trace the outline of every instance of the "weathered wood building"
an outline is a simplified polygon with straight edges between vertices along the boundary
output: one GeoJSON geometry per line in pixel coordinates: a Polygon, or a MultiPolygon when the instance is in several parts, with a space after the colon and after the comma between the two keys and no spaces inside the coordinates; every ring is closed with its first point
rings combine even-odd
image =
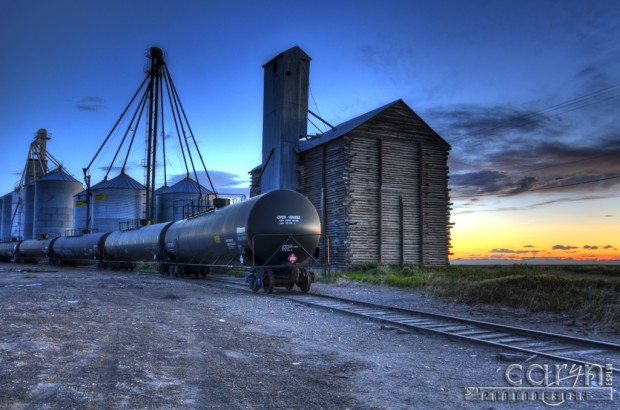
{"type": "MultiPolygon", "coordinates": [[[[249,172],[252,176],[251,195],[257,195],[265,184],[265,170],[270,167],[268,153],[272,159],[277,151],[282,155],[293,155],[295,167],[281,169],[290,180],[288,187],[280,184],[280,188],[296,189],[307,196],[319,211],[325,236],[320,245],[320,256],[325,257],[329,253],[332,264],[343,267],[374,262],[394,264],[447,265],[450,246],[450,210],[447,161],[450,145],[434,131],[401,99],[345,122],[322,134],[310,138],[306,136],[307,115],[299,120],[298,127],[287,136],[263,138],[263,164],[249,172]],[[293,141],[295,153],[286,153],[286,149],[293,141]]],[[[291,74],[283,76],[282,88],[288,88],[288,95],[296,95],[294,89],[300,84],[304,89],[303,76],[286,85],[287,77],[295,77],[295,68],[307,74],[309,58],[297,46],[275,58],[265,65],[265,77],[270,76],[269,87],[278,86],[273,80],[275,63],[291,74]],[[304,55],[304,66],[295,60],[304,55]]],[[[307,113],[307,88],[298,94],[305,99],[305,109],[307,113]]],[[[273,120],[273,113],[264,116],[264,122],[273,120]]],[[[288,107],[293,112],[300,112],[298,101],[295,107],[288,107]]],[[[264,124],[264,130],[275,128],[264,124]]],[[[268,185],[274,189],[273,181],[268,185]]]]}

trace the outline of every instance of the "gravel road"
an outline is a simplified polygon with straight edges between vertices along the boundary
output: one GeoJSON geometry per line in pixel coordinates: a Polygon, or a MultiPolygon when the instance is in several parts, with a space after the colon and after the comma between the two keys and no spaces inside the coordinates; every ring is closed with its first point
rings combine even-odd
{"type": "MultiPolygon", "coordinates": [[[[498,350],[417,332],[404,332],[368,320],[312,308],[260,293],[247,293],[206,286],[204,280],[173,280],[150,273],[128,272],[99,272],[88,269],[55,268],[0,264],[0,409],[134,408],[139,409],[455,409],[548,409],[542,402],[497,402],[465,401],[465,387],[488,386],[508,387],[503,374],[510,361],[501,358],[498,350]]],[[[533,327],[554,325],[567,332],[593,334],[618,341],[618,336],[584,323],[567,329],[561,317],[541,316],[539,320],[522,312],[460,305],[413,292],[341,282],[336,284],[315,284],[310,291],[439,312],[444,311],[512,323],[522,320],[533,327]]],[[[613,401],[564,403],[556,408],[613,409],[620,403],[616,387],[613,401]]]]}

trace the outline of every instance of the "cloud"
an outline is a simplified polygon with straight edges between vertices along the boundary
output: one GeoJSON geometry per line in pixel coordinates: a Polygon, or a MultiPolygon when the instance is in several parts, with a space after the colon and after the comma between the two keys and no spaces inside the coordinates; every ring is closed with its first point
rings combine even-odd
{"type": "Polygon", "coordinates": [[[485,195],[489,194],[506,195],[513,195],[519,193],[528,191],[540,186],[536,178],[531,177],[515,178],[504,172],[489,170],[482,170],[480,171],[451,175],[450,180],[450,185],[458,190],[461,195],[485,195]]]}
{"type": "Polygon", "coordinates": [[[521,250],[515,250],[503,248],[497,248],[489,251],[491,253],[510,254],[525,254],[530,252],[531,251],[521,250]]]}
{"type": "MultiPolygon", "coordinates": [[[[243,177],[229,172],[214,170],[210,170],[208,173],[214,189],[219,194],[249,195],[249,177],[243,176],[243,177]]],[[[204,171],[197,172],[200,183],[208,189],[213,190],[204,171]]],[[[180,174],[169,177],[168,185],[172,185],[186,177],[186,174],[180,174]]],[[[195,180],[195,176],[192,173],[191,178],[195,180]]]]}
{"type": "Polygon", "coordinates": [[[573,98],[566,103],[550,106],[539,101],[520,108],[508,104],[487,106],[471,104],[433,107],[426,111],[425,118],[452,146],[449,162],[451,174],[450,186],[456,196],[497,195],[515,195],[527,192],[545,190],[585,194],[594,191],[609,191],[617,188],[620,183],[620,124],[611,119],[610,109],[617,110],[617,101],[620,97],[620,85],[599,93],[591,93],[585,98],[573,98]],[[600,115],[597,121],[593,121],[592,109],[600,115]]]}
{"type": "Polygon", "coordinates": [[[620,143],[618,148],[611,143],[607,147],[589,148],[569,148],[560,144],[552,148],[544,144],[530,148],[539,153],[540,157],[528,160],[537,166],[527,169],[523,168],[524,160],[529,155],[525,152],[512,149],[493,155],[487,167],[475,170],[468,166],[469,171],[458,173],[458,169],[451,168],[450,186],[455,192],[456,197],[494,194],[499,195],[514,195],[531,191],[550,190],[554,192],[580,192],[584,194],[596,191],[609,191],[616,188],[620,183],[620,162],[616,160],[620,155],[620,143]]]}
{"type": "Polygon", "coordinates": [[[100,110],[103,106],[105,101],[103,98],[95,96],[86,97],[77,102],[77,106],[78,110],[83,111],[96,111],[100,110]]]}
{"type": "Polygon", "coordinates": [[[597,246],[586,245],[582,248],[585,249],[596,250],[600,248],[597,246]]]}
{"type": "Polygon", "coordinates": [[[461,104],[452,106],[436,107],[427,111],[429,121],[439,128],[450,128],[450,133],[445,136],[454,145],[465,141],[479,145],[495,140],[508,134],[543,132],[554,135],[558,135],[562,129],[554,118],[531,109],[522,109],[507,105],[486,106],[470,104],[461,104]]]}
{"type": "MultiPolygon", "coordinates": [[[[123,167],[119,165],[117,167],[116,165],[111,167],[108,165],[103,165],[96,168],[97,170],[105,172],[108,172],[108,168],[110,170],[110,174],[114,177],[121,173],[123,167]]],[[[125,170],[128,171],[128,170],[134,168],[130,165],[128,166],[127,166],[125,170]]]]}
{"type": "Polygon", "coordinates": [[[502,172],[489,170],[482,170],[480,171],[451,175],[450,180],[451,185],[457,187],[464,187],[468,188],[468,194],[475,194],[498,193],[505,189],[506,186],[513,187],[513,181],[507,174],[502,172]]]}
{"type": "Polygon", "coordinates": [[[534,246],[530,244],[522,246],[525,248],[533,248],[534,246]]]}
{"type": "Polygon", "coordinates": [[[556,245],[551,248],[554,250],[569,250],[578,249],[578,247],[574,246],[566,245],[568,246],[562,245],[556,245]]]}

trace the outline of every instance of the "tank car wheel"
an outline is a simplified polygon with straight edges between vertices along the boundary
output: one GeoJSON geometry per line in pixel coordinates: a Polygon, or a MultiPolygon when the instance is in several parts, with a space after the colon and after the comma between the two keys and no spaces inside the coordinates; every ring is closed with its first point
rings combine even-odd
{"type": "Polygon", "coordinates": [[[265,293],[271,294],[273,292],[274,284],[274,280],[273,273],[271,270],[267,270],[265,273],[263,281],[263,286],[265,293]]]}
{"type": "Polygon", "coordinates": [[[248,280],[248,284],[251,290],[252,290],[255,292],[257,292],[258,291],[260,287],[258,279],[256,275],[257,274],[251,274],[248,280]]]}
{"type": "Polygon", "coordinates": [[[291,282],[286,284],[284,288],[288,291],[291,291],[294,287],[296,283],[300,280],[300,273],[301,271],[299,267],[295,266],[295,267],[291,268],[290,272],[289,279],[291,282]]]}
{"type": "Polygon", "coordinates": [[[306,269],[302,269],[300,273],[300,278],[301,278],[300,282],[297,283],[302,293],[306,293],[310,290],[311,284],[311,277],[309,273],[306,269]]]}

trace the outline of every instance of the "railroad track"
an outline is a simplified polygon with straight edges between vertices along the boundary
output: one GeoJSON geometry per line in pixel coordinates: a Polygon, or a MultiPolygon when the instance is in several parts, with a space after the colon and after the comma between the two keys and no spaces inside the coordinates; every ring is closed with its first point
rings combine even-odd
{"type": "MultiPolygon", "coordinates": [[[[565,362],[587,365],[604,366],[611,363],[613,372],[620,373],[620,345],[613,343],[569,336],[486,322],[374,304],[365,302],[324,295],[282,291],[274,293],[271,296],[290,300],[310,306],[369,319],[390,325],[403,330],[413,330],[427,332],[461,340],[488,345],[520,352],[531,357],[538,356],[565,362]]],[[[219,286],[252,291],[244,284],[240,283],[240,279],[231,280],[218,277],[210,277],[208,282],[212,287],[216,281],[219,286]]]]}

